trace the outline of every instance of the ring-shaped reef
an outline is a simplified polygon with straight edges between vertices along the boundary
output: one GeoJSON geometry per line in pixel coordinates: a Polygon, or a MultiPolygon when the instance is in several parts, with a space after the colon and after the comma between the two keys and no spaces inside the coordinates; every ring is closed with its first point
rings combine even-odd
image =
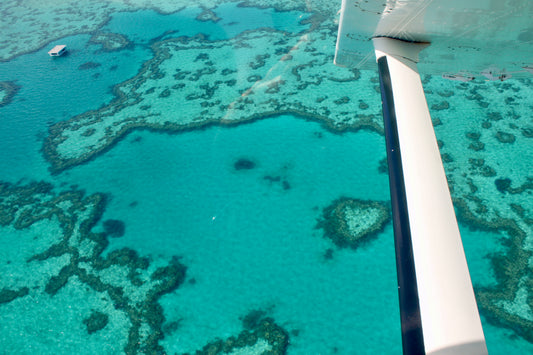
{"type": "Polygon", "coordinates": [[[92,44],[101,45],[102,51],[109,52],[117,51],[132,47],[134,45],[125,36],[117,33],[105,32],[100,32],[100,31],[93,34],[93,35],[88,42],[92,44]]]}
{"type": "Polygon", "coordinates": [[[355,249],[363,244],[367,243],[380,233],[391,220],[389,204],[385,202],[356,199],[343,197],[333,201],[330,205],[323,209],[322,216],[316,227],[323,229],[324,236],[330,239],[339,247],[347,247],[355,249]]]}

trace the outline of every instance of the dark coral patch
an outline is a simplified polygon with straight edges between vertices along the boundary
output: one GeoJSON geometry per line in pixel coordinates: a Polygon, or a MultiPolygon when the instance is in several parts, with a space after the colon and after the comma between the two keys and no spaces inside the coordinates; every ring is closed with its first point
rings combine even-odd
{"type": "Polygon", "coordinates": [[[165,98],[169,97],[171,93],[170,89],[166,88],[166,89],[162,91],[159,95],[160,98],[165,98]]]}
{"type": "Polygon", "coordinates": [[[439,91],[436,93],[440,96],[445,97],[447,97],[445,98],[450,97],[454,95],[454,92],[450,90],[446,90],[444,91],[439,91]]]}
{"type": "Polygon", "coordinates": [[[276,184],[280,186],[283,190],[289,190],[293,187],[292,186],[289,181],[285,177],[278,175],[265,175],[264,177],[263,175],[263,180],[268,181],[271,185],[276,184]]]}
{"type": "Polygon", "coordinates": [[[62,287],[66,285],[70,277],[77,272],[77,268],[74,264],[70,263],[70,264],[64,267],[60,270],[59,274],[50,278],[47,283],[45,287],[45,292],[52,296],[54,296],[62,287]]]}
{"type": "Polygon", "coordinates": [[[82,64],[77,68],[80,70],[88,70],[100,67],[101,65],[100,63],[92,62],[87,62],[82,64]]]}
{"type": "Polygon", "coordinates": [[[2,99],[0,101],[0,107],[6,106],[7,105],[11,102],[13,98],[20,88],[20,86],[16,85],[14,82],[10,81],[3,81],[5,82],[0,82],[0,92],[3,91],[5,92],[2,99]]]}
{"type": "Polygon", "coordinates": [[[500,131],[498,131],[495,136],[498,141],[502,143],[514,143],[516,139],[516,138],[513,134],[500,131]]]}
{"type": "Polygon", "coordinates": [[[253,327],[249,329],[245,329],[237,336],[231,336],[225,340],[217,339],[203,347],[202,349],[195,352],[196,355],[224,354],[236,352],[244,352],[248,348],[258,344],[262,341],[268,342],[268,349],[263,350],[262,354],[268,354],[277,355],[286,354],[289,343],[289,333],[284,329],[275,323],[274,319],[268,317],[259,319],[255,317],[262,315],[259,313],[253,315],[253,321],[246,324],[253,327]]]}
{"type": "Polygon", "coordinates": [[[103,222],[103,225],[105,233],[110,237],[119,238],[117,237],[122,237],[125,233],[125,224],[123,221],[112,219],[110,219],[103,222]]]}
{"type": "Polygon", "coordinates": [[[83,322],[86,325],[88,333],[91,334],[104,328],[108,323],[109,318],[108,315],[98,311],[93,310],[91,314],[88,318],[84,319],[83,322]]]}
{"type": "Polygon", "coordinates": [[[80,134],[84,137],[88,137],[92,135],[96,132],[96,129],[92,128],[90,128],[86,129],[83,133],[80,134]]]}
{"type": "Polygon", "coordinates": [[[266,315],[266,311],[262,310],[251,310],[247,315],[242,318],[242,322],[244,329],[251,330],[259,326],[261,321],[266,315]]]}
{"type": "Polygon", "coordinates": [[[533,138],[533,128],[529,127],[525,127],[527,128],[522,128],[522,135],[527,138],[533,138]]]}
{"type": "Polygon", "coordinates": [[[291,189],[291,185],[290,184],[287,180],[283,180],[282,182],[282,186],[284,190],[288,190],[291,189]]]}
{"type": "Polygon", "coordinates": [[[267,175],[263,177],[263,179],[270,182],[270,183],[279,182],[281,181],[281,176],[275,176],[267,175]]]}
{"type": "Polygon", "coordinates": [[[443,162],[448,163],[454,162],[454,160],[452,156],[448,153],[443,153],[442,155],[441,153],[441,158],[443,162]]]}
{"type": "Polygon", "coordinates": [[[239,158],[234,164],[234,169],[237,170],[250,170],[255,168],[256,167],[256,163],[253,161],[246,158],[239,158]]]}
{"type": "Polygon", "coordinates": [[[490,129],[492,127],[492,123],[489,121],[483,121],[482,126],[482,128],[486,129],[490,129]]]}
{"type": "Polygon", "coordinates": [[[331,248],[327,248],[323,255],[324,260],[332,260],[334,255],[334,250],[331,248]]]}
{"type": "Polygon", "coordinates": [[[481,138],[481,134],[478,132],[468,132],[467,134],[466,132],[466,137],[471,140],[476,141],[477,141],[481,138]]]}
{"type": "Polygon", "coordinates": [[[23,297],[27,295],[29,291],[28,287],[24,287],[16,291],[3,288],[0,292],[0,304],[4,303],[8,303],[14,300],[19,297],[23,297]]]}
{"type": "Polygon", "coordinates": [[[492,121],[499,121],[503,119],[501,113],[497,112],[491,112],[487,114],[487,117],[492,121]]]}
{"type": "Polygon", "coordinates": [[[388,163],[387,158],[384,158],[379,161],[378,170],[378,172],[381,174],[388,174],[388,163]]]}
{"type": "Polygon", "coordinates": [[[496,178],[495,183],[497,190],[503,193],[505,193],[511,186],[511,179],[507,178],[500,178],[502,179],[497,179],[496,178]]]}
{"type": "Polygon", "coordinates": [[[334,103],[338,105],[345,104],[350,102],[350,98],[346,96],[342,97],[336,100],[334,100],[334,103]]]}
{"type": "Polygon", "coordinates": [[[476,142],[471,143],[468,148],[475,151],[480,151],[484,150],[485,146],[484,143],[483,143],[479,141],[474,141],[476,142]]]}
{"type": "Polygon", "coordinates": [[[449,109],[450,106],[448,102],[447,101],[443,101],[437,104],[433,104],[431,107],[432,110],[436,110],[437,111],[442,110],[449,109]]]}

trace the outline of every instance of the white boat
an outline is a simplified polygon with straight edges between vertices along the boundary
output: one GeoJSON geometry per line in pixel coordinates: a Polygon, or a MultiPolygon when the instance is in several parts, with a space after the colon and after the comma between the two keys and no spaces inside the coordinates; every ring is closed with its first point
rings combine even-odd
{"type": "Polygon", "coordinates": [[[451,73],[447,73],[442,75],[442,78],[450,80],[457,81],[466,82],[474,80],[474,76],[468,73],[466,73],[460,72],[455,74],[451,73]]]}
{"type": "Polygon", "coordinates": [[[67,50],[67,46],[65,45],[57,45],[54,47],[49,51],[48,52],[49,55],[54,57],[63,55],[67,50]]]}
{"type": "Polygon", "coordinates": [[[500,81],[504,81],[512,77],[513,76],[504,70],[500,70],[496,67],[491,67],[482,71],[481,74],[489,80],[491,81],[495,81],[499,80],[500,81]]]}

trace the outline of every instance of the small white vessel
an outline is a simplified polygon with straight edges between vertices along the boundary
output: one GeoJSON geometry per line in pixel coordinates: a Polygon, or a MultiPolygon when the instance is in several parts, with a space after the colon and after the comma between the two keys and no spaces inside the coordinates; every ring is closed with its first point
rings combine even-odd
{"type": "Polygon", "coordinates": [[[446,73],[441,76],[445,79],[457,81],[466,82],[474,80],[474,75],[473,77],[470,73],[464,72],[460,72],[455,74],[451,73],[446,73]]]}
{"type": "Polygon", "coordinates": [[[500,81],[504,81],[512,77],[512,75],[508,73],[505,69],[501,70],[499,68],[495,67],[489,67],[481,72],[481,74],[489,80],[491,81],[495,81],[499,80],[500,81]]]}
{"type": "Polygon", "coordinates": [[[48,52],[49,55],[52,56],[60,56],[67,52],[67,46],[65,45],[57,45],[49,51],[48,52]]]}

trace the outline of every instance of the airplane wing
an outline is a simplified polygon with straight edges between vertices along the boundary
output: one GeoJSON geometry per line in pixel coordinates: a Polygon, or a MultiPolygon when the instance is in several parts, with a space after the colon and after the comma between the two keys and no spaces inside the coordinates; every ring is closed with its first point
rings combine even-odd
{"type": "Polygon", "coordinates": [[[497,74],[508,74],[514,77],[525,77],[530,75],[533,68],[532,48],[533,44],[533,2],[529,0],[511,0],[507,1],[483,0],[343,0],[335,60],[336,65],[350,67],[369,68],[374,65],[374,52],[371,38],[378,37],[394,38],[412,42],[428,42],[432,45],[420,53],[419,71],[424,74],[441,75],[469,74],[474,77],[492,80],[501,80],[497,74]],[[491,74],[494,79],[489,78],[486,74],[491,74]]]}

